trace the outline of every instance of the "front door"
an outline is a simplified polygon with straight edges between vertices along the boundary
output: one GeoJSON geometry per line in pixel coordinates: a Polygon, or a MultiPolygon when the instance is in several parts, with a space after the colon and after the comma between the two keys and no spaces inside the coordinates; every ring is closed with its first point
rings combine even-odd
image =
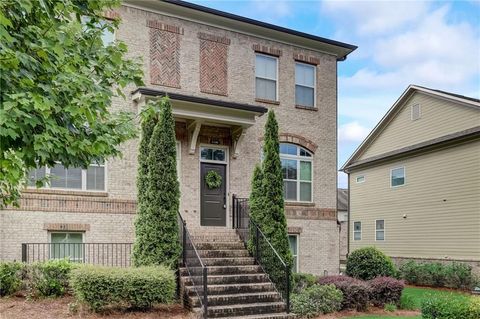
{"type": "Polygon", "coordinates": [[[226,226],[226,165],[224,164],[201,163],[201,226],[226,226]],[[205,176],[211,171],[216,172],[220,178],[217,178],[217,181],[221,181],[220,185],[217,187],[211,183],[208,185],[205,176]]]}

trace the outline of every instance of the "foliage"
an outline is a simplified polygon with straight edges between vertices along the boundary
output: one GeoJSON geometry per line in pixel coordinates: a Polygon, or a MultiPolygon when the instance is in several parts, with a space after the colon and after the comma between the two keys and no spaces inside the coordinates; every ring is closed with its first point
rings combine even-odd
{"type": "Polygon", "coordinates": [[[384,310],[388,312],[394,312],[398,309],[397,308],[396,304],[392,303],[388,303],[384,305],[384,310]]]}
{"type": "Polygon", "coordinates": [[[25,182],[25,173],[38,166],[52,165],[58,160],[66,166],[86,167],[91,163],[112,156],[119,155],[118,145],[134,136],[135,131],[131,113],[122,112],[112,113],[109,109],[113,98],[123,95],[122,90],[130,83],[142,85],[142,70],[140,62],[127,59],[127,46],[119,41],[106,45],[102,43],[102,33],[106,30],[113,32],[119,26],[119,20],[105,22],[103,12],[120,4],[120,0],[42,0],[5,0],[0,2],[0,115],[0,161],[2,169],[0,173],[0,193],[2,197],[0,205],[18,204],[19,194],[18,188],[25,182]]]}
{"type": "Polygon", "coordinates": [[[209,189],[214,189],[219,188],[222,184],[222,179],[221,175],[217,172],[213,170],[210,170],[205,176],[205,180],[206,184],[209,189]]]}
{"type": "Polygon", "coordinates": [[[410,284],[437,287],[446,287],[460,289],[470,289],[475,286],[476,280],[475,275],[473,274],[471,266],[463,263],[454,262],[449,264],[443,264],[438,262],[430,263],[418,263],[414,261],[409,261],[400,266],[399,270],[400,276],[410,284]]]}
{"type": "MultiPolygon", "coordinates": [[[[256,165],[253,174],[251,184],[251,191],[248,204],[249,204],[249,217],[259,226],[263,221],[263,215],[264,211],[263,206],[263,197],[264,193],[263,191],[262,184],[263,178],[262,169],[260,165],[256,165]]],[[[255,228],[253,223],[249,223],[249,237],[247,245],[249,251],[253,254],[255,249],[254,244],[255,228]]]]}
{"type": "Polygon", "coordinates": [[[115,306],[124,306],[138,308],[148,308],[159,303],[168,303],[174,300],[176,287],[175,276],[173,271],[163,266],[154,266],[131,268],[121,268],[92,266],[88,265],[79,267],[72,272],[70,283],[76,298],[79,302],[87,304],[93,311],[100,311],[108,307],[115,306]]]}
{"type": "Polygon", "coordinates": [[[368,280],[381,276],[394,277],[396,272],[395,267],[390,257],[386,256],[383,252],[374,247],[366,247],[353,251],[348,257],[346,267],[346,274],[357,279],[368,280]]]}
{"type": "Polygon", "coordinates": [[[43,297],[58,297],[63,295],[67,292],[68,286],[68,280],[71,271],[75,266],[66,259],[55,259],[47,261],[35,263],[27,266],[27,287],[31,295],[43,297]]]}
{"type": "Polygon", "coordinates": [[[378,277],[369,281],[368,283],[370,287],[370,294],[369,298],[371,303],[375,306],[380,307],[389,304],[399,305],[403,289],[404,289],[404,282],[393,278],[387,277],[378,277]]]}
{"type": "Polygon", "coordinates": [[[314,317],[318,315],[337,311],[341,309],[342,299],[342,292],[333,285],[314,285],[307,288],[296,294],[293,294],[291,301],[292,305],[292,311],[296,314],[303,317],[314,317]]]}
{"type": "Polygon", "coordinates": [[[400,300],[400,306],[399,304],[400,309],[407,310],[414,310],[418,309],[417,302],[413,296],[409,294],[402,293],[400,300]]]}
{"type": "Polygon", "coordinates": [[[368,284],[362,281],[351,277],[345,276],[327,276],[319,278],[318,283],[321,285],[332,284],[343,293],[342,309],[355,309],[359,311],[363,311],[367,309],[369,301],[369,288],[368,284]]]}
{"type": "Polygon", "coordinates": [[[292,278],[292,293],[299,293],[305,289],[310,287],[317,283],[317,277],[311,274],[305,273],[293,273],[292,278]]]}
{"type": "Polygon", "coordinates": [[[448,295],[444,295],[442,296],[431,296],[423,301],[421,306],[422,318],[427,319],[476,319],[480,318],[480,298],[467,298],[467,297],[460,299],[456,298],[452,298],[448,295]]]}
{"type": "Polygon", "coordinates": [[[133,254],[133,262],[137,266],[165,264],[170,267],[175,267],[181,252],[181,248],[178,239],[178,223],[177,218],[180,194],[176,168],[176,155],[175,124],[169,99],[164,98],[159,101],[161,107],[160,118],[153,131],[149,144],[149,154],[147,159],[148,171],[148,178],[146,199],[147,204],[144,211],[140,210],[135,222],[136,236],[133,254]]]}
{"type": "Polygon", "coordinates": [[[0,296],[5,296],[13,294],[18,291],[21,287],[22,283],[21,275],[20,273],[24,266],[22,263],[16,262],[0,262],[0,296]]]}

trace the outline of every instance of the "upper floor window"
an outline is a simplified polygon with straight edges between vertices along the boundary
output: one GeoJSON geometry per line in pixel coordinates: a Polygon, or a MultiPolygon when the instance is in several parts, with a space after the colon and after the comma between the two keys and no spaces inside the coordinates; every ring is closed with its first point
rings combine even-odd
{"type": "Polygon", "coordinates": [[[105,166],[103,162],[98,164],[92,164],[86,169],[73,167],[67,168],[59,163],[55,164],[53,167],[45,166],[35,169],[29,172],[29,178],[28,182],[29,186],[35,186],[37,181],[41,180],[46,177],[49,176],[50,185],[45,185],[45,188],[60,189],[82,190],[103,191],[105,190],[105,166]]]}
{"type": "Polygon", "coordinates": [[[256,98],[268,100],[273,101],[277,101],[277,92],[278,72],[277,67],[278,59],[275,57],[260,54],[256,54],[255,73],[256,98]]]}
{"type": "Polygon", "coordinates": [[[401,168],[396,168],[391,170],[391,187],[395,187],[404,185],[405,183],[405,168],[403,167],[399,167],[401,168]]]}
{"type": "Polygon", "coordinates": [[[312,154],[303,148],[293,144],[281,143],[280,146],[280,154],[283,178],[284,182],[284,199],[287,201],[291,201],[312,202],[312,154]]]}
{"type": "Polygon", "coordinates": [[[315,107],[315,85],[316,79],[315,70],[315,66],[307,64],[296,62],[295,67],[295,104],[301,106],[311,107],[315,107]]]}
{"type": "Polygon", "coordinates": [[[363,175],[359,175],[361,176],[357,176],[356,179],[356,183],[363,183],[365,180],[365,176],[363,175]]]}

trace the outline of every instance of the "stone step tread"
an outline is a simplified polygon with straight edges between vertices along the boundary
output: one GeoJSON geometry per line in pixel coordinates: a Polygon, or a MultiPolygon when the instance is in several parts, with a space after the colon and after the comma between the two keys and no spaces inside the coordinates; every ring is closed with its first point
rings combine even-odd
{"type": "MultiPolygon", "coordinates": [[[[261,285],[270,284],[271,284],[273,288],[273,284],[270,283],[272,282],[262,282],[260,283],[246,283],[234,284],[236,283],[228,284],[210,284],[209,283],[208,288],[212,288],[231,287],[233,286],[238,287],[259,286],[261,285]]],[[[191,285],[193,286],[187,286],[188,288],[193,289],[196,287],[201,287],[203,290],[203,286],[195,286],[191,285]]]]}
{"type": "Polygon", "coordinates": [[[201,253],[202,252],[224,252],[237,251],[248,252],[248,250],[244,248],[239,248],[225,249],[221,248],[223,249],[197,249],[197,252],[201,253]]]}
{"type": "MultiPolygon", "coordinates": [[[[251,277],[256,276],[254,277],[261,276],[268,276],[264,273],[262,272],[260,273],[253,273],[241,274],[243,273],[238,274],[234,274],[216,275],[208,275],[208,278],[223,278],[244,277],[251,277]]],[[[201,276],[192,276],[195,277],[203,277],[201,276]]]]}
{"type": "Polygon", "coordinates": [[[237,317],[229,317],[229,319],[291,319],[296,318],[296,315],[292,314],[288,314],[285,312],[281,312],[283,313],[262,314],[254,315],[249,315],[237,317]]]}
{"type": "Polygon", "coordinates": [[[250,303],[234,304],[230,305],[210,306],[207,308],[210,310],[233,309],[238,309],[250,307],[262,307],[273,306],[271,307],[280,306],[285,306],[285,302],[266,302],[264,303],[250,303]]]}
{"type": "MultiPolygon", "coordinates": [[[[230,294],[226,294],[212,295],[208,296],[208,297],[210,301],[210,298],[214,299],[227,298],[246,297],[257,296],[280,296],[279,292],[273,291],[268,291],[264,292],[244,293],[230,294]]],[[[192,296],[193,299],[198,298],[198,296],[192,296]]]]}

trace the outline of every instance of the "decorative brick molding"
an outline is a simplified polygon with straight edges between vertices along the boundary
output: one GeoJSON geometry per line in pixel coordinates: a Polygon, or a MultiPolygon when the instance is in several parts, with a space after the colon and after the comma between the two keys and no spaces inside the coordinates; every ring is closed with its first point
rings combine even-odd
{"type": "Polygon", "coordinates": [[[198,38],[204,40],[220,43],[227,45],[230,45],[231,42],[229,38],[225,37],[218,36],[210,34],[200,32],[199,34],[198,32],[198,38]]]}
{"type": "Polygon", "coordinates": [[[287,227],[287,232],[290,234],[301,234],[303,229],[301,228],[303,227],[287,227]]]}
{"type": "Polygon", "coordinates": [[[257,52],[275,56],[282,56],[282,50],[272,47],[267,46],[263,46],[259,44],[253,44],[252,47],[253,50],[257,52]]]}
{"type": "Polygon", "coordinates": [[[95,192],[91,191],[73,190],[62,190],[56,189],[34,188],[28,188],[24,190],[23,189],[22,193],[29,194],[42,194],[63,195],[81,196],[92,197],[108,197],[108,193],[106,192],[99,192],[101,191],[95,192]]]}
{"type": "Polygon", "coordinates": [[[310,140],[302,136],[296,134],[290,133],[280,133],[279,136],[279,140],[280,142],[284,142],[293,143],[301,146],[305,148],[313,153],[317,150],[318,146],[317,144],[310,140]]]}
{"type": "Polygon", "coordinates": [[[229,39],[203,33],[199,33],[200,43],[200,92],[226,96],[228,93],[228,64],[227,60],[228,56],[228,46],[230,42],[229,39]],[[203,37],[208,38],[210,39],[203,39],[203,37]]]}
{"type": "Polygon", "coordinates": [[[183,30],[175,26],[167,25],[157,21],[148,21],[147,25],[150,27],[150,77],[151,83],[169,87],[180,88],[180,36],[183,32],[183,30]]]}
{"type": "Polygon", "coordinates": [[[296,207],[286,207],[285,212],[287,219],[301,219],[324,220],[336,220],[337,218],[336,213],[336,209],[328,208],[318,208],[296,207]]]}
{"type": "Polygon", "coordinates": [[[320,59],[316,57],[310,56],[300,53],[293,53],[293,58],[298,61],[310,64],[316,65],[320,64],[320,59]]]}
{"type": "Polygon", "coordinates": [[[108,11],[103,12],[103,17],[106,19],[111,20],[115,20],[120,18],[120,14],[117,12],[112,10],[108,10],[108,11]]]}
{"type": "Polygon", "coordinates": [[[304,110],[313,111],[318,111],[318,108],[316,107],[310,107],[299,105],[295,105],[295,108],[304,110]]]}
{"type": "Polygon", "coordinates": [[[269,100],[267,99],[255,98],[256,103],[257,102],[269,104],[276,105],[280,105],[280,102],[278,101],[269,100]]]}
{"type": "Polygon", "coordinates": [[[162,22],[155,20],[148,20],[147,23],[147,27],[157,29],[163,31],[180,34],[183,35],[184,33],[184,29],[180,27],[173,25],[166,24],[162,22]]]}
{"type": "Polygon", "coordinates": [[[90,229],[90,224],[69,223],[45,223],[43,227],[44,230],[53,231],[89,231],[90,229]]]}
{"type": "Polygon", "coordinates": [[[32,211],[61,212],[84,213],[97,213],[120,214],[136,214],[136,200],[128,200],[104,198],[79,196],[67,196],[57,195],[37,194],[23,193],[20,202],[20,207],[8,207],[7,210],[32,211]]]}

